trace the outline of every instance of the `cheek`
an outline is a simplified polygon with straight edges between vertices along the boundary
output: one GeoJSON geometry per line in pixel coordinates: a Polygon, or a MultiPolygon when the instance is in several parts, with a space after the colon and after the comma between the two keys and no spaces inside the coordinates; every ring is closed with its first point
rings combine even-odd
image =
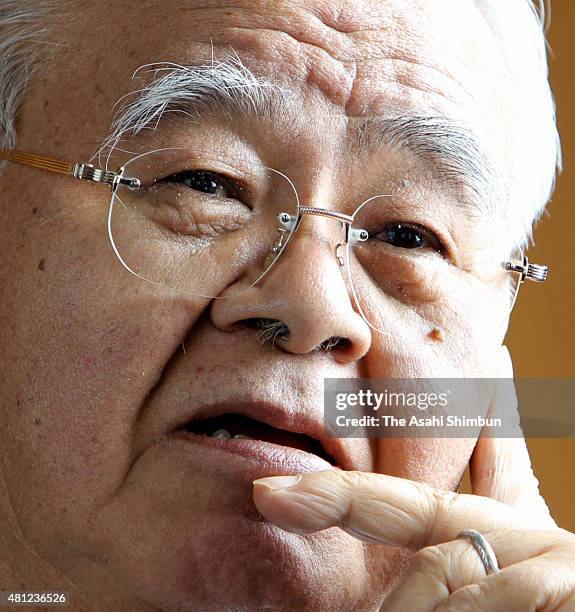
{"type": "Polygon", "coordinates": [[[383,379],[388,378],[449,378],[494,377],[493,364],[497,362],[495,358],[503,339],[504,333],[494,333],[478,341],[470,328],[455,324],[446,328],[426,325],[416,326],[406,326],[384,335],[376,333],[372,334],[372,343],[370,351],[364,360],[363,377],[383,379]]]}
{"type": "Polygon", "coordinates": [[[20,225],[28,231],[7,238],[11,256],[9,273],[3,273],[0,308],[0,335],[7,340],[0,357],[0,378],[3,382],[0,439],[8,493],[26,533],[34,540],[48,543],[58,530],[76,532],[82,542],[82,524],[96,507],[107,502],[124,479],[132,461],[131,437],[143,400],[202,309],[202,304],[175,304],[139,285],[140,281],[122,270],[108,244],[104,222],[87,219],[82,226],[72,215],[53,216],[58,207],[45,198],[42,210],[20,225]]]}
{"type": "MultiPolygon", "coordinates": [[[[497,354],[502,342],[505,328],[484,335],[485,326],[481,322],[481,317],[491,317],[490,313],[461,312],[454,308],[445,317],[441,326],[430,326],[426,324],[398,326],[384,335],[374,333],[371,350],[365,359],[365,369],[361,376],[379,379],[416,379],[473,378],[494,377],[493,364],[497,363],[497,354]]],[[[476,442],[475,438],[458,439],[450,438],[396,438],[390,437],[373,440],[376,450],[376,471],[429,484],[442,489],[452,489],[456,488],[467,465],[476,442]]],[[[419,417],[432,415],[408,410],[407,416],[414,414],[419,417]]],[[[483,402],[477,405],[488,407],[482,398],[473,396],[474,401],[483,402]]],[[[444,386],[440,384],[436,391],[445,390],[444,386]]],[[[393,414],[390,408],[386,413],[393,414]]],[[[419,388],[414,385],[413,392],[419,388]]],[[[463,392],[468,393],[465,386],[463,392]]]]}
{"type": "Polygon", "coordinates": [[[378,472],[429,484],[434,487],[446,490],[454,490],[458,485],[471,456],[476,440],[447,438],[437,439],[399,439],[389,438],[378,441],[378,472]]]}
{"type": "Polygon", "coordinates": [[[490,376],[494,353],[502,343],[507,327],[509,311],[509,292],[506,282],[498,283],[461,274],[450,279],[432,279],[426,299],[409,296],[410,300],[391,295],[368,295],[373,304],[378,304],[367,314],[372,314],[376,310],[377,328],[384,332],[373,331],[371,351],[366,360],[367,375],[375,378],[448,377],[471,377],[490,376]]]}

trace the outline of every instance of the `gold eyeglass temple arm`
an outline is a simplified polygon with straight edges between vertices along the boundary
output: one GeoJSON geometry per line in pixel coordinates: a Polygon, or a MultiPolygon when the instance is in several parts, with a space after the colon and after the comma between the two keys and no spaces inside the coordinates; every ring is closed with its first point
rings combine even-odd
{"type": "Polygon", "coordinates": [[[72,176],[81,180],[85,180],[107,184],[114,190],[120,185],[125,185],[134,189],[140,187],[140,181],[136,178],[126,178],[123,176],[124,170],[123,166],[117,172],[98,169],[91,164],[84,164],[56,159],[18,151],[0,149],[0,159],[48,171],[72,176]]]}

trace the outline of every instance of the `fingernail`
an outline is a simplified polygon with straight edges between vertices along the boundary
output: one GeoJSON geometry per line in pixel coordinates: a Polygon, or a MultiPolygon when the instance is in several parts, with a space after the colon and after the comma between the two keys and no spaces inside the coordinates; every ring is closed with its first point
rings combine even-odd
{"type": "Polygon", "coordinates": [[[260,485],[268,488],[272,490],[278,490],[288,488],[294,485],[300,481],[302,476],[300,475],[286,476],[269,477],[258,479],[253,481],[253,485],[260,485]]]}

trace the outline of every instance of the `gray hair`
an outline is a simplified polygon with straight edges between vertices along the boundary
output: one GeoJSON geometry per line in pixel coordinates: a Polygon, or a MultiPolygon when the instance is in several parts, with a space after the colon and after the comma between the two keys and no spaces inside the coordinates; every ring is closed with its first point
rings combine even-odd
{"type": "Polygon", "coordinates": [[[509,221],[508,235],[514,244],[525,246],[531,241],[533,225],[539,220],[554,191],[556,176],[562,169],[561,143],[557,127],[555,103],[548,81],[547,45],[545,36],[551,17],[551,0],[477,0],[476,3],[503,49],[508,79],[514,86],[516,103],[522,105],[529,117],[537,117],[537,121],[531,121],[527,130],[523,127],[513,152],[514,165],[508,183],[513,186],[513,193],[507,193],[512,217],[509,221]]]}
{"type": "Polygon", "coordinates": [[[152,84],[122,97],[114,106],[120,108],[113,121],[110,132],[94,156],[102,163],[102,154],[107,150],[109,154],[127,134],[137,136],[143,130],[153,128],[169,113],[186,114],[194,121],[202,108],[210,106],[213,101],[231,120],[233,112],[241,111],[257,113],[264,112],[268,100],[263,94],[264,90],[273,88],[271,83],[254,75],[242,62],[239,56],[234,52],[223,61],[217,60],[212,51],[211,61],[193,67],[167,62],[141,66],[133,75],[134,80],[144,73],[153,73],[153,80],[152,84]]]}
{"type": "Polygon", "coordinates": [[[49,13],[54,7],[52,0],[0,0],[0,148],[11,149],[15,147],[16,139],[16,120],[28,85],[34,73],[48,56],[49,13]]]}
{"type": "MultiPolygon", "coordinates": [[[[514,184],[523,185],[524,192],[515,194],[521,207],[521,215],[514,241],[524,243],[531,234],[532,225],[541,215],[553,191],[557,171],[561,169],[561,149],[556,123],[554,100],[548,82],[548,69],[545,36],[545,26],[548,14],[545,0],[477,0],[477,5],[506,50],[509,72],[518,82],[529,81],[529,85],[522,87],[523,99],[527,99],[537,111],[533,114],[539,118],[530,142],[521,144],[524,156],[518,159],[514,184]],[[511,31],[522,29],[529,34],[527,44],[517,45],[506,43],[511,31]],[[529,177],[539,177],[536,185],[519,177],[521,171],[529,177]],[[525,79],[526,65],[531,78],[525,79]],[[515,61],[518,52],[524,60],[515,61]],[[522,69],[515,70],[514,65],[519,65],[522,69]]],[[[16,121],[28,84],[40,66],[49,58],[50,45],[49,38],[53,13],[58,17],[68,0],[0,0],[0,148],[14,148],[16,143],[16,121]]],[[[252,80],[254,93],[263,83],[252,80]]],[[[115,124],[115,137],[123,125],[115,124]]],[[[244,75],[249,83],[250,75],[247,70],[244,75]]],[[[110,145],[114,141],[113,137],[104,144],[110,145]]],[[[155,115],[149,120],[159,120],[155,115]]],[[[243,69],[240,63],[235,68],[243,69]]]]}

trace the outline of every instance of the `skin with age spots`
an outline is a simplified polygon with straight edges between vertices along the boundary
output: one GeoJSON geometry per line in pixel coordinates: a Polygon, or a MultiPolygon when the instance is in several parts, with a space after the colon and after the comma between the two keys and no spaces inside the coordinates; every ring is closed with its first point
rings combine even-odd
{"type": "MultiPolygon", "coordinates": [[[[266,468],[231,477],[225,464],[208,464],[199,451],[184,454],[167,438],[169,420],[188,408],[223,401],[268,401],[317,412],[322,410],[324,377],[440,377],[486,375],[502,340],[503,328],[480,343],[481,326],[506,301],[501,287],[492,288],[480,317],[453,312],[449,332],[428,342],[429,327],[397,328],[384,337],[373,333],[356,311],[332,248],[339,233],[322,219],[307,218],[268,282],[244,292],[239,300],[176,299],[125,272],[108,243],[106,220],[110,193],[100,186],[10,165],[0,177],[4,222],[0,228],[0,332],[2,336],[0,426],[0,579],[4,585],[22,584],[31,590],[54,586],[70,592],[76,610],[335,610],[376,610],[409,561],[407,552],[361,542],[335,528],[305,536],[285,532],[264,520],[252,503],[252,479],[276,474],[266,468]],[[287,322],[291,335],[274,350],[261,344],[247,321],[258,317],[287,322]],[[348,340],[328,351],[315,348],[337,336],[348,340]]],[[[395,113],[463,119],[483,136],[483,144],[504,177],[510,172],[524,123],[488,26],[471,0],[451,0],[442,3],[389,1],[233,2],[138,2],[71,3],[72,17],[60,24],[63,45],[35,80],[22,110],[18,148],[61,158],[87,161],[111,126],[113,104],[138,86],[130,79],[138,67],[161,60],[191,65],[235,52],[252,72],[290,91],[290,101],[266,118],[233,121],[217,115],[183,129],[173,123],[169,137],[190,150],[196,141],[249,152],[291,177],[303,202],[349,213],[385,181],[407,190],[421,187],[432,202],[461,196],[466,187],[440,194],[428,164],[407,154],[385,149],[359,156],[348,135],[357,119],[395,113]]],[[[454,490],[471,455],[475,440],[348,440],[340,441],[350,469],[381,472],[454,490]]],[[[491,219],[476,218],[472,236],[497,235],[501,228],[491,219]]],[[[470,267],[484,246],[478,237],[461,255],[470,267]]],[[[142,142],[163,135],[144,132],[142,142]]]]}
{"type": "Polygon", "coordinates": [[[432,339],[439,342],[443,342],[445,338],[443,333],[442,330],[436,328],[431,331],[429,335],[432,339]]]}

